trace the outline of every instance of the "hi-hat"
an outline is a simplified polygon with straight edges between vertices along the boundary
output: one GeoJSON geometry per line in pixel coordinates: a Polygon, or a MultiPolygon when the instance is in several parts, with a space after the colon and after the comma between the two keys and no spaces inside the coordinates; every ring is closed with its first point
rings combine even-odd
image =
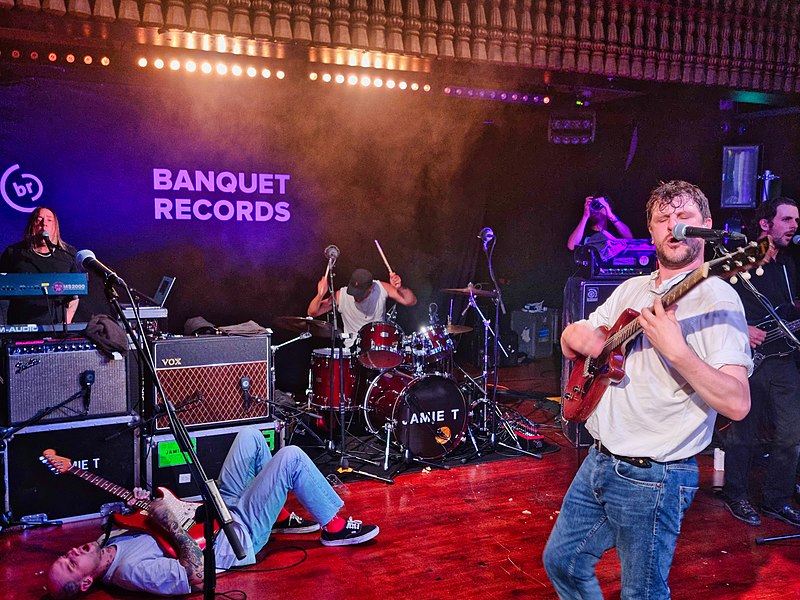
{"type": "Polygon", "coordinates": [[[473,330],[473,327],[459,325],[448,324],[446,327],[447,333],[451,335],[456,335],[466,333],[473,330]]]}
{"type": "Polygon", "coordinates": [[[491,290],[486,290],[469,285],[467,288],[447,288],[440,290],[443,292],[460,295],[471,295],[477,297],[495,297],[495,292],[491,290]]]}
{"type": "Polygon", "coordinates": [[[308,332],[314,336],[323,337],[330,337],[332,330],[331,325],[324,321],[314,319],[311,317],[287,316],[276,317],[274,323],[275,327],[295,332],[302,333],[308,332]]]}

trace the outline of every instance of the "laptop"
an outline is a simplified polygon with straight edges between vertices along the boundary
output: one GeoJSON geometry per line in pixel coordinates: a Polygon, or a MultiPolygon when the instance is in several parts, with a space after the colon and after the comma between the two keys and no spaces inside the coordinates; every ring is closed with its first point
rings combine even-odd
{"type": "MultiPolygon", "coordinates": [[[[171,276],[163,276],[156,289],[156,291],[152,297],[143,294],[137,290],[132,290],[139,301],[139,306],[143,306],[163,308],[166,301],[172,289],[176,278],[171,276]]],[[[124,306],[130,306],[122,304],[124,306]]]]}

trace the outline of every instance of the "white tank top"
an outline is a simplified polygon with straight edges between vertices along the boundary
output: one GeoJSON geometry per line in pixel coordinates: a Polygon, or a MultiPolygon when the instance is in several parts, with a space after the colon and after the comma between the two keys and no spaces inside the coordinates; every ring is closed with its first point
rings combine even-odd
{"type": "MultiPolygon", "coordinates": [[[[357,304],[353,297],[347,293],[347,287],[341,287],[339,295],[339,310],[342,316],[345,334],[356,334],[364,325],[385,319],[385,311],[388,294],[381,282],[373,279],[373,284],[365,298],[357,304]]],[[[349,347],[353,340],[346,340],[345,345],[349,347]]]]}

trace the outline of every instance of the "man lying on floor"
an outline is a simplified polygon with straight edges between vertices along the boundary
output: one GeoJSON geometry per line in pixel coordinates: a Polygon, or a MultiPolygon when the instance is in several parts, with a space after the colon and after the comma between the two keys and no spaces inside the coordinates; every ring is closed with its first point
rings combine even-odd
{"type": "MultiPolygon", "coordinates": [[[[282,448],[273,457],[261,432],[254,426],[239,432],[223,464],[219,479],[220,493],[231,511],[235,530],[247,554],[243,560],[237,560],[224,534],[216,537],[214,549],[217,568],[254,565],[256,555],[267,542],[271,532],[307,533],[319,530],[319,523],[324,523],[320,539],[324,546],[358,545],[377,536],[380,528],[350,518],[346,521],[338,515],[343,502],[307,455],[295,445],[282,448]],[[283,508],[290,489],[317,522],[306,520],[289,513],[283,508]]],[[[152,536],[145,533],[125,534],[113,538],[105,546],[93,541],[74,548],[54,561],[48,572],[47,588],[53,599],[72,598],[87,590],[97,581],[130,590],[162,595],[180,595],[203,589],[204,556],[196,541],[184,531],[170,507],[162,498],[151,501],[150,518],[166,532],[177,553],[177,558],[170,558],[152,536]]],[[[143,490],[137,490],[137,498],[147,495],[143,490]]]]}

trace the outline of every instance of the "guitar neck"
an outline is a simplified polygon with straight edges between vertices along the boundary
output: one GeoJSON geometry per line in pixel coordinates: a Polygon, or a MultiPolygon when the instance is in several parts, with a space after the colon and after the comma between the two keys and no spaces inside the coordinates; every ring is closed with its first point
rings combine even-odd
{"type": "MultiPolygon", "coordinates": [[[[127,502],[134,498],[133,493],[129,490],[88,471],[72,465],[68,470],[69,473],[79,477],[84,480],[107,492],[124,500],[127,502]]],[[[147,511],[150,506],[150,500],[139,499],[132,505],[142,510],[147,511]]]]}

